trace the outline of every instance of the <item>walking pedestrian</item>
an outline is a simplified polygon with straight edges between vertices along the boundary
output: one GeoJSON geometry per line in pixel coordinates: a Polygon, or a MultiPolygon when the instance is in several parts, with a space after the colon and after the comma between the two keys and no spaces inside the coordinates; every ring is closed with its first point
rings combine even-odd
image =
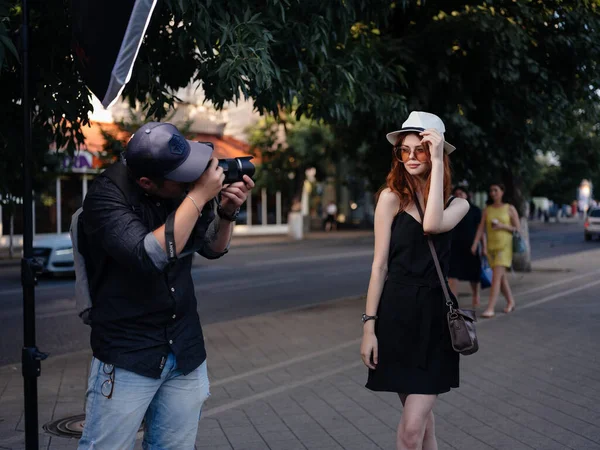
{"type": "MultiPolygon", "coordinates": [[[[369,369],[366,387],[371,390],[397,393],[403,405],[403,411],[397,433],[397,448],[401,450],[417,449],[432,450],[437,449],[433,408],[438,394],[459,386],[459,354],[452,349],[446,318],[447,309],[442,288],[428,244],[428,233],[433,239],[443,272],[447,274],[450,255],[451,231],[467,213],[469,205],[465,199],[451,199],[451,175],[448,155],[455,149],[444,140],[445,127],[441,119],[433,114],[413,111],[400,130],[388,134],[387,139],[393,146],[392,168],[387,177],[386,187],[380,192],[375,214],[375,249],[363,323],[363,335],[361,347],[361,359],[369,369]],[[422,219],[420,209],[425,211],[422,219]]],[[[451,297],[457,308],[456,298],[451,297]]]]}
{"type": "MultiPolygon", "coordinates": [[[[480,303],[480,285],[481,263],[480,252],[472,253],[471,249],[482,215],[481,209],[469,202],[470,208],[466,215],[452,231],[452,238],[449,269],[448,275],[449,286],[454,294],[458,299],[458,293],[459,281],[468,281],[470,285],[472,296],[472,303],[474,308],[478,307],[480,303]]],[[[453,195],[458,198],[469,200],[469,196],[466,187],[457,186],[453,191],[453,195]]],[[[480,248],[482,252],[486,243],[483,235],[480,241],[480,248]]]]}
{"type": "Polygon", "coordinates": [[[327,214],[325,222],[325,231],[331,231],[337,228],[337,206],[334,201],[330,201],[326,208],[326,214],[327,214]]]}
{"type": "Polygon", "coordinates": [[[477,253],[477,245],[485,232],[487,236],[487,258],[493,271],[492,284],[490,288],[488,305],[480,317],[487,318],[495,317],[495,306],[500,290],[506,299],[507,305],[503,312],[510,313],[515,309],[515,301],[510,286],[506,270],[512,266],[513,248],[513,233],[520,230],[520,223],[518,214],[515,207],[503,201],[505,189],[504,185],[500,183],[490,185],[489,194],[491,202],[485,209],[471,248],[473,254],[477,253]]]}
{"type": "Polygon", "coordinates": [[[529,203],[529,220],[533,220],[536,216],[536,205],[533,199],[531,199],[529,203]]]}
{"type": "Polygon", "coordinates": [[[92,302],[91,315],[91,345],[93,353],[86,396],[86,422],[78,448],[102,450],[133,449],[140,424],[145,420],[143,448],[180,450],[194,448],[201,408],[209,393],[205,348],[191,273],[192,258],[195,252],[209,259],[219,258],[227,252],[236,216],[254,184],[250,177],[224,187],[225,176],[216,159],[211,159],[212,148],[200,143],[187,141],[173,125],[164,123],[146,123],[129,140],[125,154],[126,164],[116,162],[94,181],[86,197],[81,215],[83,234],[82,246],[92,302]],[[220,194],[220,206],[216,207],[214,199],[220,194]]]}

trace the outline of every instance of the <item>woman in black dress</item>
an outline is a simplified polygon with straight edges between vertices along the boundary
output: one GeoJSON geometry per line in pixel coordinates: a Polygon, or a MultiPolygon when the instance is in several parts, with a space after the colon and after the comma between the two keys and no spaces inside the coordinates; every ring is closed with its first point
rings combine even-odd
{"type": "MultiPolygon", "coordinates": [[[[448,276],[449,285],[454,295],[458,298],[458,289],[459,281],[469,281],[471,287],[472,297],[472,303],[474,308],[478,307],[480,303],[480,284],[481,260],[479,252],[472,253],[472,247],[482,215],[481,209],[470,203],[470,209],[466,215],[452,231],[451,252],[448,276]]],[[[468,200],[468,193],[465,188],[458,186],[453,190],[453,195],[458,198],[462,198],[468,200]]],[[[482,247],[482,252],[485,247],[485,238],[483,235],[481,239],[482,247]]]]}
{"type": "Polygon", "coordinates": [[[465,199],[450,199],[451,185],[448,155],[455,148],[443,140],[444,126],[442,120],[432,114],[413,111],[400,130],[387,135],[388,140],[394,145],[394,156],[391,170],[387,178],[387,187],[380,192],[375,214],[375,242],[374,257],[363,323],[364,332],[361,347],[361,356],[369,371],[367,388],[376,391],[397,392],[404,407],[397,434],[397,449],[402,450],[414,449],[437,450],[433,411],[433,407],[438,394],[446,392],[459,385],[459,354],[453,351],[445,318],[447,312],[443,292],[427,242],[426,233],[432,236],[443,272],[447,273],[450,254],[451,231],[467,213],[469,205],[465,199]],[[413,198],[417,198],[425,212],[422,222],[413,198]]]}

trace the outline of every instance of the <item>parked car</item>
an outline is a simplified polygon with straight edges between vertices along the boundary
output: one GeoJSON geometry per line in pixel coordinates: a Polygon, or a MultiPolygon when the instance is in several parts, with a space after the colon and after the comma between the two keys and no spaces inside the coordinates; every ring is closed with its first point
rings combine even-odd
{"type": "Polygon", "coordinates": [[[33,257],[37,259],[43,266],[43,273],[49,274],[66,273],[74,273],[74,267],[73,248],[69,233],[56,234],[39,235],[34,238],[33,245],[33,257]]]}
{"type": "Polygon", "coordinates": [[[584,223],[584,235],[586,241],[590,241],[594,237],[600,237],[600,208],[596,208],[589,210],[586,219],[584,223]]]}

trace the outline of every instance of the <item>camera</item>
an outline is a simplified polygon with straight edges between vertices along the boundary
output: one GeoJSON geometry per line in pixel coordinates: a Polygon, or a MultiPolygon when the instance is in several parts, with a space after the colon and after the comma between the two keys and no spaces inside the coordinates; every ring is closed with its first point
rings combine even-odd
{"type": "Polygon", "coordinates": [[[223,159],[218,159],[218,166],[223,168],[225,176],[224,184],[230,184],[236,182],[243,181],[243,175],[253,176],[255,172],[255,166],[250,161],[252,156],[247,157],[243,157],[223,159]]]}
{"type": "MultiPolygon", "coordinates": [[[[243,175],[253,176],[255,172],[255,166],[250,161],[254,158],[251,156],[246,157],[230,158],[222,159],[218,159],[218,166],[223,169],[225,176],[224,184],[228,184],[243,181],[243,175]]],[[[201,142],[204,144],[209,146],[214,149],[212,142],[201,142]]]]}

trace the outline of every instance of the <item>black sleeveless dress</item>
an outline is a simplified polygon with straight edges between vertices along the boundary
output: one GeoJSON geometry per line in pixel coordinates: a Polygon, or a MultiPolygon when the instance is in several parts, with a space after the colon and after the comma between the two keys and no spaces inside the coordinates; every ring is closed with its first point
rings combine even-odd
{"type": "Polygon", "coordinates": [[[481,269],[481,259],[478,254],[474,255],[471,252],[471,247],[479,225],[481,221],[482,214],[481,209],[470,203],[470,209],[466,215],[452,231],[452,239],[451,244],[452,250],[449,262],[449,269],[448,276],[459,280],[479,282],[481,269]]]}
{"type": "MultiPolygon", "coordinates": [[[[388,274],[382,293],[377,313],[378,317],[374,329],[378,340],[378,363],[375,370],[369,369],[367,388],[374,391],[385,391],[409,394],[441,394],[459,386],[459,354],[452,349],[446,318],[447,309],[442,289],[422,225],[409,214],[403,211],[394,218],[392,225],[388,266],[388,274]]],[[[451,242],[451,232],[433,235],[434,243],[444,275],[448,273],[451,242]]],[[[456,299],[452,296],[457,308],[456,299]]]]}

